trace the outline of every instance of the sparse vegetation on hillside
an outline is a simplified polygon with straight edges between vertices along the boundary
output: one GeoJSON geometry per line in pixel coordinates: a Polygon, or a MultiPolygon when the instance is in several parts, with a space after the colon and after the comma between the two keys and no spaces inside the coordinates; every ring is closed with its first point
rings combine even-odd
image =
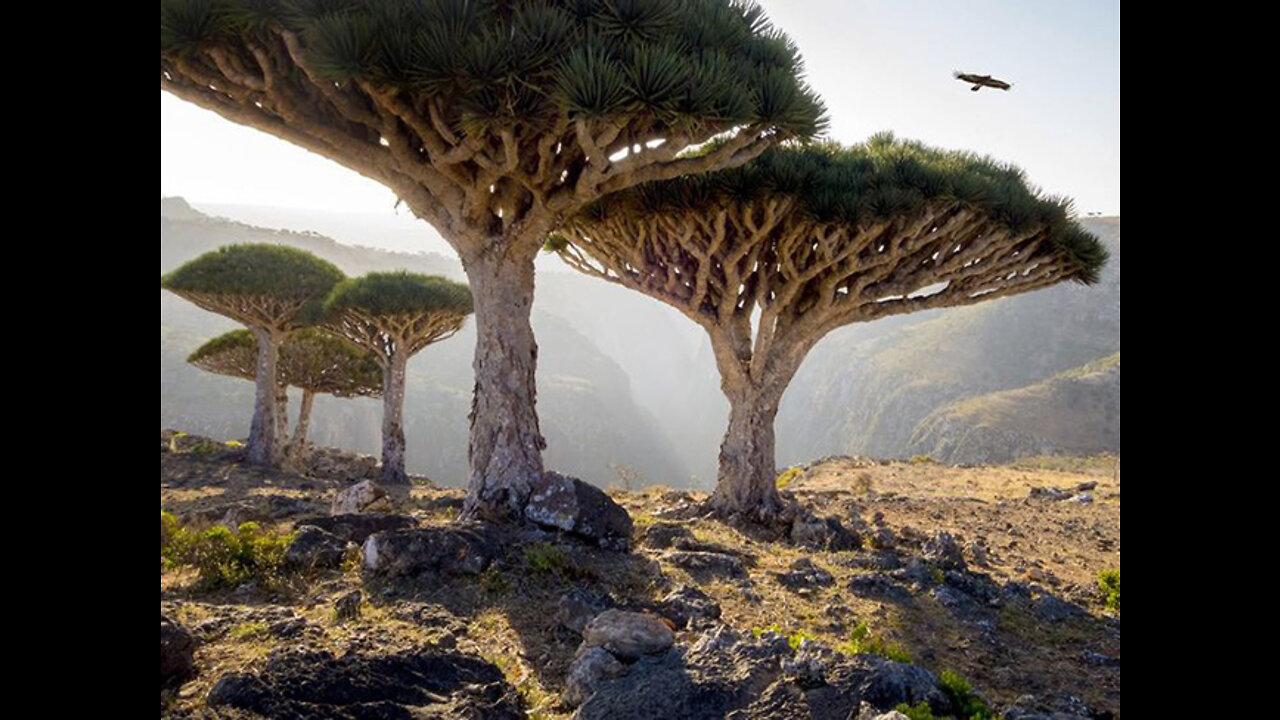
{"type": "Polygon", "coordinates": [[[201,530],[184,526],[174,515],[161,511],[162,536],[161,562],[172,567],[187,566],[198,571],[201,585],[208,588],[235,588],[247,582],[258,582],[266,586],[274,586],[279,580],[285,552],[291,539],[291,535],[266,531],[256,522],[241,523],[235,532],[222,525],[215,525],[201,530]]]}
{"type": "Polygon", "coordinates": [[[1100,572],[1098,578],[1099,585],[1104,595],[1104,603],[1107,608],[1119,611],[1121,598],[1120,569],[1106,570],[1100,572]]]}

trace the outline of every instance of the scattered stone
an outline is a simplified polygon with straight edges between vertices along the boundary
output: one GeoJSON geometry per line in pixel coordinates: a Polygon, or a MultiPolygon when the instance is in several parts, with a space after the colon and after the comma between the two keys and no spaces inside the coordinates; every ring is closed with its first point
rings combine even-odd
{"type": "Polygon", "coordinates": [[[383,531],[413,528],[419,523],[411,516],[391,513],[351,513],[326,516],[310,517],[298,521],[296,525],[311,525],[322,529],[346,541],[360,545],[372,534],[383,531]]]}
{"type": "Polygon", "coordinates": [[[741,559],[733,555],[715,552],[698,551],[672,550],[662,554],[661,559],[684,570],[697,578],[704,577],[745,578],[748,574],[741,559]]]}
{"type": "Polygon", "coordinates": [[[898,554],[890,550],[878,550],[867,553],[859,553],[840,562],[847,567],[857,569],[880,570],[884,571],[900,569],[904,566],[898,554]]]}
{"type": "Polygon", "coordinates": [[[437,718],[515,720],[524,717],[519,697],[496,665],[462,653],[424,648],[390,654],[349,653],[339,658],[327,651],[285,650],[273,654],[259,674],[234,673],[220,678],[207,697],[208,706],[233,708],[275,718],[323,718],[336,720],[424,717],[437,718]]]}
{"type": "Polygon", "coordinates": [[[687,527],[681,524],[670,522],[658,522],[645,529],[639,543],[643,547],[653,549],[688,549],[697,541],[687,527]]]}
{"type": "Polygon", "coordinates": [[[877,656],[861,655],[856,658],[861,667],[869,671],[860,684],[860,698],[878,708],[889,709],[903,703],[913,706],[921,702],[928,702],[935,713],[945,713],[951,710],[951,703],[948,697],[940,688],[936,677],[929,671],[916,665],[888,660],[877,656]]]}
{"type": "Polygon", "coordinates": [[[1078,605],[1063,600],[1051,594],[1045,593],[1036,598],[1032,604],[1032,611],[1038,619],[1048,622],[1059,622],[1088,617],[1088,612],[1078,605]]]}
{"type": "Polygon", "coordinates": [[[961,550],[954,537],[949,532],[938,532],[922,546],[922,556],[928,562],[944,570],[963,570],[966,566],[961,550]]]}
{"type": "Polygon", "coordinates": [[[318,527],[305,525],[298,529],[286,551],[284,561],[288,568],[296,570],[306,570],[338,567],[342,562],[346,553],[347,542],[318,527]]]}
{"type": "Polygon", "coordinates": [[[658,607],[663,616],[673,621],[678,629],[684,629],[694,621],[713,620],[719,619],[721,615],[721,606],[699,589],[692,586],[681,585],[658,602],[658,607]]]}
{"type": "Polygon", "coordinates": [[[893,550],[897,545],[897,537],[891,528],[882,526],[875,529],[871,534],[869,539],[871,547],[880,550],[893,550]]]}
{"type": "Polygon", "coordinates": [[[331,505],[331,515],[337,515],[378,512],[387,512],[391,510],[391,504],[390,499],[386,491],[372,480],[365,480],[338,492],[331,505]]]}
{"type": "Polygon", "coordinates": [[[857,533],[845,527],[836,517],[820,517],[802,508],[793,520],[790,532],[790,537],[793,543],[809,548],[834,552],[859,549],[862,545],[862,539],[857,533]]]}
{"type": "Polygon", "coordinates": [[[1096,481],[1090,481],[1088,482],[1083,482],[1079,484],[1074,488],[1077,493],[1082,493],[1094,490],[1098,484],[1096,481]]]}
{"type": "Polygon", "coordinates": [[[849,591],[861,597],[899,602],[908,602],[911,598],[911,591],[885,573],[879,572],[857,574],[851,578],[847,585],[849,591]]]}
{"type": "Polygon", "coordinates": [[[911,720],[908,716],[894,710],[883,713],[876,709],[868,703],[862,702],[855,720],[911,720]]]}
{"type": "Polygon", "coordinates": [[[628,549],[632,531],[632,521],[628,513],[599,488],[578,479],[546,471],[533,487],[524,511],[525,518],[536,524],[560,530],[584,537],[607,549],[623,551],[628,549]]]}
{"type": "Polygon", "coordinates": [[[492,527],[481,522],[438,527],[383,531],[371,535],[363,545],[363,562],[366,570],[385,576],[410,576],[425,572],[434,572],[456,575],[476,575],[482,572],[499,552],[499,545],[493,534],[492,527]]]}
{"type": "Polygon", "coordinates": [[[555,621],[560,625],[578,634],[582,634],[587,624],[598,614],[614,606],[613,599],[606,595],[601,596],[580,588],[575,588],[561,597],[558,603],[555,621]]]}
{"type": "Polygon", "coordinates": [[[983,567],[989,566],[990,562],[989,556],[984,545],[980,541],[974,540],[969,542],[965,546],[965,551],[972,560],[973,564],[983,567]]]}
{"type": "Polygon", "coordinates": [[[305,619],[301,617],[293,617],[272,623],[268,627],[268,633],[273,637],[280,639],[294,639],[299,637],[305,633],[310,627],[305,619]]]}
{"type": "Polygon", "coordinates": [[[1030,488],[1028,498],[1033,499],[1056,501],[1066,500],[1074,494],[1067,490],[1050,487],[1042,488],[1030,488]]]}
{"type": "Polygon", "coordinates": [[[353,590],[337,598],[334,604],[335,610],[335,617],[338,622],[343,622],[351,620],[357,620],[360,616],[360,607],[363,600],[363,593],[359,590],[353,590]]]}
{"type": "Polygon", "coordinates": [[[611,609],[600,613],[588,623],[583,632],[583,647],[601,646],[623,660],[633,660],[645,655],[663,651],[674,644],[674,635],[667,623],[654,615],[611,609]]]}
{"type": "Polygon", "coordinates": [[[1082,655],[1082,659],[1089,664],[1105,667],[1120,667],[1121,662],[1119,657],[1112,657],[1095,651],[1087,650],[1082,655]]]}
{"type": "Polygon", "coordinates": [[[161,614],[161,688],[178,686],[194,674],[194,652],[196,645],[196,640],[193,634],[181,624],[161,614]]]}
{"type": "Polygon", "coordinates": [[[791,564],[789,571],[774,574],[779,583],[785,587],[793,590],[810,589],[816,587],[826,587],[834,584],[834,578],[830,573],[819,567],[807,558],[799,558],[791,564]]]}
{"type": "Polygon", "coordinates": [[[1089,504],[1093,503],[1093,496],[1088,493],[1082,493],[1070,498],[1070,501],[1080,504],[1089,504]]]}
{"type": "Polygon", "coordinates": [[[593,695],[603,681],[617,677],[625,671],[625,666],[611,653],[600,647],[589,647],[580,651],[571,665],[566,682],[566,690],[562,697],[562,704],[568,708],[576,708],[593,695]]]}
{"type": "Polygon", "coordinates": [[[306,474],[313,477],[341,479],[349,481],[353,479],[373,479],[379,477],[379,460],[374,457],[345,452],[331,448],[309,446],[306,456],[306,474]]]}

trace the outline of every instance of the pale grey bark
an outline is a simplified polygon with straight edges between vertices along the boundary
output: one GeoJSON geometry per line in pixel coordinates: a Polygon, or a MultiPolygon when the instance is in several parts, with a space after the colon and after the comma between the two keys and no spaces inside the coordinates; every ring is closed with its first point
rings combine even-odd
{"type": "Polygon", "coordinates": [[[407,348],[401,347],[401,343],[396,342],[396,348],[390,352],[384,364],[382,438],[382,458],[381,479],[384,484],[407,485],[409,481],[405,466],[405,449],[406,445],[403,427],[403,411],[407,361],[407,348]]]}
{"type": "Polygon", "coordinates": [[[247,451],[248,461],[253,464],[264,465],[278,465],[282,459],[277,432],[277,369],[279,342],[280,338],[270,331],[262,328],[253,328],[258,344],[258,356],[256,376],[255,403],[247,451]]]}
{"type": "Polygon", "coordinates": [[[276,404],[276,437],[278,442],[285,446],[287,451],[289,443],[288,400],[288,386],[282,383],[277,387],[276,404]]]}
{"type": "Polygon", "coordinates": [[[303,469],[305,466],[307,437],[309,429],[309,420],[312,409],[315,392],[303,388],[303,394],[293,435],[289,442],[288,453],[291,460],[298,469],[303,469]]]}
{"type": "Polygon", "coordinates": [[[475,385],[472,408],[469,450],[471,477],[463,517],[506,521],[520,516],[533,484],[543,471],[541,452],[545,447],[536,411],[536,372],[537,346],[529,318],[534,295],[534,249],[531,253],[486,253],[463,260],[472,291],[477,333],[474,361],[475,385]]]}
{"type": "Polygon", "coordinates": [[[760,520],[768,520],[777,516],[784,506],[776,488],[775,443],[774,423],[781,394],[771,383],[762,389],[744,381],[726,384],[725,393],[730,403],[730,419],[719,453],[718,485],[709,501],[712,508],[722,515],[749,514],[760,520]]]}

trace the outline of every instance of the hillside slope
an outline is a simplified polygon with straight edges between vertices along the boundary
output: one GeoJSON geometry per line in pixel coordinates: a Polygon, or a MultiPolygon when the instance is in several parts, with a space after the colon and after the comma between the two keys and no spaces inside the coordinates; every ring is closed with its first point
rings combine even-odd
{"type": "Polygon", "coordinates": [[[912,455],[926,455],[946,463],[998,463],[1021,457],[1058,454],[1069,455],[1091,455],[1103,452],[1120,453],[1120,353],[1026,387],[968,398],[934,411],[919,424],[907,448],[912,455]]]}

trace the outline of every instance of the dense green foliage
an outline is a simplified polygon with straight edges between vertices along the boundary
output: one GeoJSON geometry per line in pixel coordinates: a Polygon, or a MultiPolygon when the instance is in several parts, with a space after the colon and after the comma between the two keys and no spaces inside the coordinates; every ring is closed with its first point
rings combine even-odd
{"type": "Polygon", "coordinates": [[[225,246],[187,262],[161,278],[161,288],[180,292],[273,297],[282,300],[306,300],[323,296],[345,277],[337,267],[302,250],[278,245],[248,244],[225,246]]]}
{"type": "Polygon", "coordinates": [[[1074,266],[1076,280],[1093,283],[1108,254],[1102,244],[1071,218],[1070,200],[1043,196],[1028,183],[1022,170],[973,153],[936,149],[918,142],[897,139],[890,133],[881,133],[862,145],[846,147],[831,143],[772,148],[744,166],[711,173],[646,184],[608,196],[592,204],[580,215],[586,224],[611,218],[690,212],[702,213],[724,207],[728,203],[747,203],[781,197],[794,201],[796,211],[816,223],[864,224],[918,210],[931,202],[955,203],[990,217],[996,224],[1016,232],[1043,226],[1049,228],[1051,249],[1064,254],[1074,266]]]}
{"type": "MultiPolygon", "coordinates": [[[[281,384],[340,397],[367,397],[381,395],[382,370],[375,355],[319,328],[310,327],[292,331],[281,344],[277,366],[281,384]]],[[[252,380],[256,373],[257,339],[251,330],[237,330],[223,334],[203,344],[187,358],[187,362],[207,371],[252,380]]]]}
{"type": "Polygon", "coordinates": [[[237,48],[281,29],[297,35],[308,62],[327,78],[340,83],[367,81],[409,94],[411,107],[430,96],[449,112],[447,123],[472,136],[515,126],[548,126],[564,112],[572,118],[596,119],[640,115],[667,126],[766,124],[786,135],[809,136],[824,127],[823,110],[815,95],[798,78],[802,63],[793,42],[771,26],[755,3],[720,0],[547,0],[543,2],[452,0],[161,0],[161,52],[177,56],[214,47],[237,48]]]}
{"type": "Polygon", "coordinates": [[[1112,570],[1105,570],[1100,572],[1098,578],[1099,585],[1104,595],[1104,603],[1107,608],[1120,611],[1120,568],[1112,570]]]}
{"type": "Polygon", "coordinates": [[[221,525],[216,525],[201,531],[184,526],[174,515],[161,511],[162,534],[161,555],[162,562],[171,566],[189,566],[198,570],[200,584],[208,588],[233,588],[250,581],[270,583],[277,579],[291,536],[265,533],[256,523],[242,523],[235,532],[221,525]]]}
{"type": "Polygon", "coordinates": [[[923,701],[912,707],[906,703],[900,703],[894,708],[896,712],[902,713],[910,720],[934,720],[934,716],[931,708],[927,702],[923,701]]]}
{"type": "Polygon", "coordinates": [[[943,670],[939,676],[939,685],[950,699],[956,712],[956,716],[964,720],[991,720],[991,710],[983,699],[974,694],[970,683],[956,673],[950,670],[943,670]]]}
{"type": "Polygon", "coordinates": [[[325,303],[326,310],[331,313],[348,309],[362,311],[375,316],[416,315],[431,313],[470,314],[473,309],[471,292],[467,285],[439,277],[400,271],[396,272],[376,272],[343,281],[335,287],[325,303]]]}

